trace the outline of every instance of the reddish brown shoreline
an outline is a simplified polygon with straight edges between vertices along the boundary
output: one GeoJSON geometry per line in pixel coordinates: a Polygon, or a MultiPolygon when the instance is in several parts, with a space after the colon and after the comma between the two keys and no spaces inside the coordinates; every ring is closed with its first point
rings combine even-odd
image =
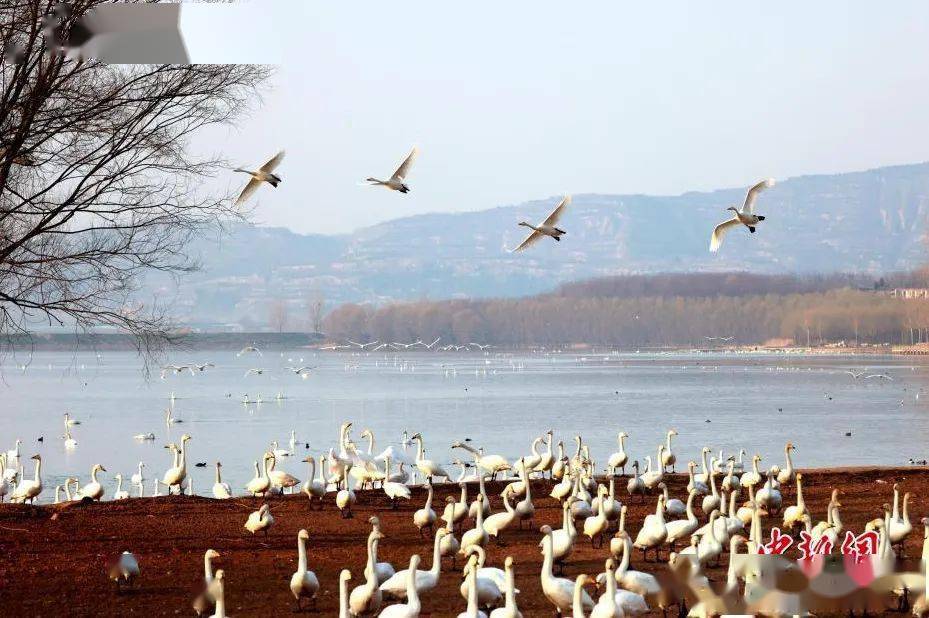
{"type": "MultiPolygon", "coordinates": [[[[321,580],[317,615],[335,616],[338,608],[338,572],[345,567],[353,572],[352,588],[362,580],[369,515],[378,514],[387,537],[381,544],[378,557],[404,569],[412,553],[419,553],[427,567],[431,564],[432,540],[420,538],[412,522],[412,511],[422,505],[425,493],[417,487],[411,502],[392,512],[382,491],[360,492],[354,519],[341,520],[330,493],[323,511],[310,510],[305,496],[287,496],[269,501],[276,523],[268,539],[250,536],[242,526],[259,501],[246,498],[222,501],[196,497],[145,498],[119,502],[46,506],[0,505],[0,616],[53,616],[194,615],[190,605],[202,580],[202,554],[208,547],[222,554],[215,564],[226,571],[227,612],[234,617],[290,614],[294,604],[287,583],[296,566],[296,533],[301,527],[309,530],[309,566],[321,580]],[[117,596],[107,576],[107,565],[123,549],[135,552],[143,572],[139,591],[117,596]]],[[[881,515],[881,504],[891,502],[894,481],[911,494],[910,517],[915,527],[906,545],[909,569],[917,569],[922,545],[920,518],[929,515],[929,468],[850,468],[805,471],[804,495],[815,522],[823,518],[831,489],[840,489],[844,528],[859,532],[867,521],[881,515]]],[[[518,604],[524,616],[551,616],[553,609],[541,593],[539,579],[541,559],[538,528],[544,524],[560,526],[561,510],[548,495],[548,481],[533,482],[536,517],[533,528],[504,533],[505,547],[488,546],[488,565],[502,567],[505,556],[512,555],[517,565],[518,604]]],[[[460,568],[450,571],[446,563],[437,590],[424,599],[424,615],[455,616],[466,606],[459,593],[460,568]]],[[[609,548],[592,549],[585,537],[579,538],[565,575],[601,572],[609,548]]],[[[635,535],[645,514],[654,508],[654,500],[631,500],[626,527],[635,535]]],[[[439,515],[446,496],[460,492],[455,484],[439,485],[434,505],[439,515]]],[[[643,563],[637,551],[633,563],[636,569],[664,573],[667,565],[643,563]]],[[[494,511],[501,510],[500,483],[487,484],[494,511]]],[[[678,474],[670,480],[671,493],[681,498],[687,477],[678,474]]],[[[765,531],[778,522],[772,518],[762,522],[765,531]]],[[[784,496],[787,505],[795,498],[793,490],[784,496]]],[[[616,486],[625,497],[625,481],[616,486]]]]}

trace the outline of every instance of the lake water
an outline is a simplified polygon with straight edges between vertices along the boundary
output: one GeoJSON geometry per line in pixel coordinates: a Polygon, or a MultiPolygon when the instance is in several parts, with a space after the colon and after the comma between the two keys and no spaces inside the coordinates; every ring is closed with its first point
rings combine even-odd
{"type": "Polygon", "coordinates": [[[32,476],[31,454],[43,454],[44,502],[52,501],[55,485],[71,474],[86,482],[93,463],[104,464],[107,496],[113,494],[112,474],[131,476],[140,460],[147,462],[146,477],[161,476],[172,462],[163,445],[189,432],[189,459],[196,493],[209,494],[213,481],[213,461],[222,460],[224,477],[237,493],[252,476],[253,463],[275,439],[286,449],[292,428],[300,441],[295,457],[282,459],[282,467],[302,480],[306,474],[305,454],[319,455],[337,444],[339,423],[353,419],[355,442],[366,445],[359,435],[365,427],[374,430],[377,451],[399,442],[402,430],[423,432],[429,458],[445,462],[467,453],[449,450],[452,441],[466,438],[508,458],[529,453],[530,441],[550,428],[573,452],[573,435],[582,434],[595,460],[604,461],[615,449],[616,432],[628,432],[627,451],[640,460],[654,453],[669,427],[679,431],[674,447],[680,462],[698,458],[700,447],[762,454],[765,465],[783,464],[783,444],[789,440],[796,444],[795,463],[801,466],[906,464],[909,457],[929,458],[929,361],[911,358],[718,353],[628,354],[377,353],[357,354],[301,350],[237,356],[231,352],[200,352],[172,359],[175,363],[212,361],[216,366],[194,376],[188,373],[144,380],[139,360],[133,353],[44,353],[4,358],[0,426],[0,448],[9,450],[20,437],[27,476],[32,476]],[[66,410],[82,422],[71,431],[78,444],[71,452],[64,449],[62,415],[66,410]],[[299,363],[317,367],[306,381],[283,368],[299,363]],[[888,373],[894,380],[852,378],[846,370],[888,373]],[[168,429],[163,417],[174,392],[173,414],[184,422],[168,429]],[[134,434],[154,432],[155,442],[135,442],[134,434]],[[243,375],[252,366],[268,369],[263,375],[243,375]],[[266,403],[243,405],[244,393],[266,403]],[[193,462],[209,462],[206,468],[193,468],[193,462]]]}

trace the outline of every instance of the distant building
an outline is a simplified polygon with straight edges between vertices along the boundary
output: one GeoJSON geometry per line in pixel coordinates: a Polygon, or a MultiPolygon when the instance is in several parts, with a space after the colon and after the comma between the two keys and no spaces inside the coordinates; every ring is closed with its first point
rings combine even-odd
{"type": "Polygon", "coordinates": [[[886,293],[893,298],[906,299],[929,299],[929,288],[895,288],[886,293]]]}

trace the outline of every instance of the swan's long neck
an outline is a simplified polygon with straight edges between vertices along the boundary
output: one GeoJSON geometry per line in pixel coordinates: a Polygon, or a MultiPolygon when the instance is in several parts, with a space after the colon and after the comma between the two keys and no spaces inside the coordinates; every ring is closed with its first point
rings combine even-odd
{"type": "Polygon", "coordinates": [[[97,472],[98,470],[96,466],[94,466],[91,472],[91,476],[92,482],[97,483],[98,481],[97,476],[97,472]]]}
{"type": "MultiPolygon", "coordinates": [[[[515,613],[516,608],[515,587],[515,578],[513,566],[508,564],[509,565],[505,565],[506,582],[505,599],[505,606],[511,613],[515,613]]],[[[927,565],[927,572],[929,572],[929,565],[927,565]]]]}
{"type": "Polygon", "coordinates": [[[610,476],[609,487],[609,496],[611,500],[615,500],[615,475],[610,476]]]}
{"type": "MultiPolygon", "coordinates": [[[[622,547],[623,549],[619,566],[617,570],[620,577],[624,575],[628,569],[630,561],[630,556],[632,552],[632,542],[628,535],[624,535],[622,547]]],[[[615,590],[613,595],[615,597],[615,590]]]]}
{"type": "Polygon", "coordinates": [[[121,476],[117,476],[117,485],[116,492],[119,493],[122,491],[122,482],[123,480],[121,476]]]}
{"type": "Polygon", "coordinates": [[[787,448],[785,451],[786,460],[787,464],[786,468],[788,472],[792,471],[793,470],[793,466],[791,453],[791,449],[787,448]]]}
{"type": "Polygon", "coordinates": [[[269,472],[271,468],[269,468],[269,464],[270,458],[265,458],[263,461],[263,478],[265,479],[269,479],[269,472]]]}
{"type": "Polygon", "coordinates": [[[543,580],[550,580],[553,576],[552,572],[553,560],[553,541],[550,533],[545,536],[543,540],[543,562],[541,576],[543,580]]]}
{"type": "MultiPolygon", "coordinates": [[[[617,590],[616,581],[616,577],[617,571],[613,568],[607,568],[606,573],[606,606],[609,608],[615,608],[616,601],[615,599],[617,590]]],[[[626,558],[626,552],[624,548],[624,560],[626,560],[628,567],[628,561],[626,558]]],[[[621,576],[625,571],[624,569],[619,572],[621,576]]]]}
{"type": "Polygon", "coordinates": [[[707,458],[707,450],[703,449],[701,452],[702,464],[703,474],[708,475],[709,474],[707,458]]]}
{"type": "Polygon", "coordinates": [[[582,440],[579,435],[575,438],[576,444],[576,450],[575,459],[579,459],[581,458],[582,450],[582,440]]]}
{"type": "Polygon", "coordinates": [[[477,569],[476,564],[473,564],[469,570],[468,577],[468,598],[467,613],[470,618],[477,618],[478,614],[478,604],[476,575],[477,569]]]}
{"type": "Polygon", "coordinates": [[[217,463],[215,467],[215,483],[219,484],[222,482],[221,478],[220,465],[217,463]]]}
{"type": "Polygon", "coordinates": [[[339,618],[349,618],[352,614],[350,613],[349,606],[348,579],[344,577],[340,577],[339,594],[339,618]]]}
{"type": "Polygon", "coordinates": [[[308,457],[308,478],[311,482],[315,479],[316,475],[316,468],[315,459],[312,457],[308,457]]]}
{"type": "Polygon", "coordinates": [[[909,495],[905,493],[903,500],[903,520],[906,524],[910,524],[908,509],[909,495]]]}
{"type": "Polygon", "coordinates": [[[411,615],[418,616],[421,608],[421,603],[416,586],[416,569],[410,569],[408,573],[407,584],[407,608],[411,613],[411,615]]]}
{"type": "Polygon", "coordinates": [[[320,461],[319,471],[320,479],[324,487],[328,486],[329,480],[326,475],[325,468],[323,464],[325,458],[321,458],[320,461]]]}
{"type": "Polygon", "coordinates": [[[650,456],[646,456],[646,468],[643,474],[647,474],[651,472],[652,463],[651,458],[650,456]]]}
{"type": "Polygon", "coordinates": [[[367,546],[367,561],[365,571],[366,578],[369,585],[372,580],[377,582],[377,577],[375,571],[374,571],[376,563],[376,539],[373,531],[369,536],[367,546]]]}
{"type": "Polygon", "coordinates": [[[523,474],[524,482],[526,490],[526,501],[531,503],[531,485],[530,480],[528,476],[528,472],[525,467],[525,463],[523,461],[523,474]]]}
{"type": "Polygon", "coordinates": [[[709,473],[709,478],[711,489],[711,496],[718,496],[717,485],[716,487],[715,479],[716,473],[711,470],[709,473]]]}
{"type": "Polygon", "coordinates": [[[186,440],[182,440],[180,451],[180,463],[179,465],[182,471],[186,471],[186,440]]]}
{"type": "Polygon", "coordinates": [[[41,485],[41,472],[42,460],[38,458],[36,461],[34,477],[34,481],[36,485],[41,485]]]}
{"type": "MultiPolygon", "coordinates": [[[[71,502],[72,498],[72,495],[70,489],[70,479],[66,479],[64,485],[64,490],[66,497],[67,501],[71,502]]],[[[3,471],[1,470],[0,470],[1,473],[3,471]]]]}
{"type": "Polygon", "coordinates": [[[799,509],[805,509],[805,504],[802,491],[802,482],[801,477],[798,476],[796,483],[797,487],[797,505],[799,509]]]}
{"type": "Polygon", "coordinates": [[[212,569],[211,558],[209,554],[205,554],[204,559],[204,578],[207,585],[213,581],[213,576],[212,569]]]}
{"type": "Polygon", "coordinates": [[[224,591],[224,586],[222,581],[219,581],[216,588],[216,592],[214,596],[215,600],[215,611],[214,618],[226,618],[225,612],[224,591]]]}
{"type": "Polygon", "coordinates": [[[895,484],[893,491],[893,508],[891,518],[891,520],[897,520],[899,517],[899,488],[895,484]]]}
{"type": "Polygon", "coordinates": [[[735,555],[736,557],[738,554],[738,543],[734,538],[731,542],[729,562],[727,574],[727,581],[726,588],[727,592],[735,590],[738,584],[735,555]]]}
{"type": "Polygon", "coordinates": [[[298,572],[305,573],[307,569],[307,557],[305,543],[305,539],[298,536],[298,572]]]}
{"type": "Polygon", "coordinates": [[[695,521],[697,520],[696,516],[693,511],[693,504],[696,493],[695,491],[690,491],[688,495],[686,506],[686,514],[688,521],[695,521]]]}
{"type": "Polygon", "coordinates": [[[431,483],[427,489],[427,496],[425,504],[424,509],[428,511],[431,507],[433,500],[433,489],[431,483]]]}
{"type": "Polygon", "coordinates": [[[433,555],[433,559],[430,571],[434,577],[438,578],[441,568],[441,553],[440,542],[442,537],[440,535],[436,535],[434,542],[433,555]]]}
{"type": "Polygon", "coordinates": [[[417,455],[416,460],[424,460],[423,446],[423,442],[421,437],[416,437],[417,445],[417,455]]]}
{"type": "Polygon", "coordinates": [[[623,435],[619,435],[618,439],[619,441],[619,452],[621,453],[625,453],[624,443],[627,436],[623,435]]]}

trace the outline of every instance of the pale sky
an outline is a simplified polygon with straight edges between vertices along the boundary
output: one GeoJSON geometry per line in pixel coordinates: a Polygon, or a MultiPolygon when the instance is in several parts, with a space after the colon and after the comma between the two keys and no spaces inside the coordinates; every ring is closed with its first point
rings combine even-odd
{"type": "MultiPolygon", "coordinates": [[[[235,6],[185,5],[181,23],[192,61],[280,62],[280,68],[260,110],[229,135],[213,136],[202,147],[220,150],[240,164],[257,166],[283,147],[288,153],[279,170],[283,184],[259,191],[256,221],[304,232],[343,232],[413,213],[478,210],[566,193],[673,193],[748,185],[758,178],[847,171],[929,160],[929,4],[923,0],[876,2],[872,0],[653,2],[514,0],[452,3],[430,0],[337,2],[266,0],[235,6]],[[406,195],[357,185],[365,176],[389,176],[414,144],[422,151],[408,179],[413,191],[406,195]],[[206,17],[224,11],[220,25],[206,17]]],[[[232,174],[229,183],[245,180],[232,174]]]]}

